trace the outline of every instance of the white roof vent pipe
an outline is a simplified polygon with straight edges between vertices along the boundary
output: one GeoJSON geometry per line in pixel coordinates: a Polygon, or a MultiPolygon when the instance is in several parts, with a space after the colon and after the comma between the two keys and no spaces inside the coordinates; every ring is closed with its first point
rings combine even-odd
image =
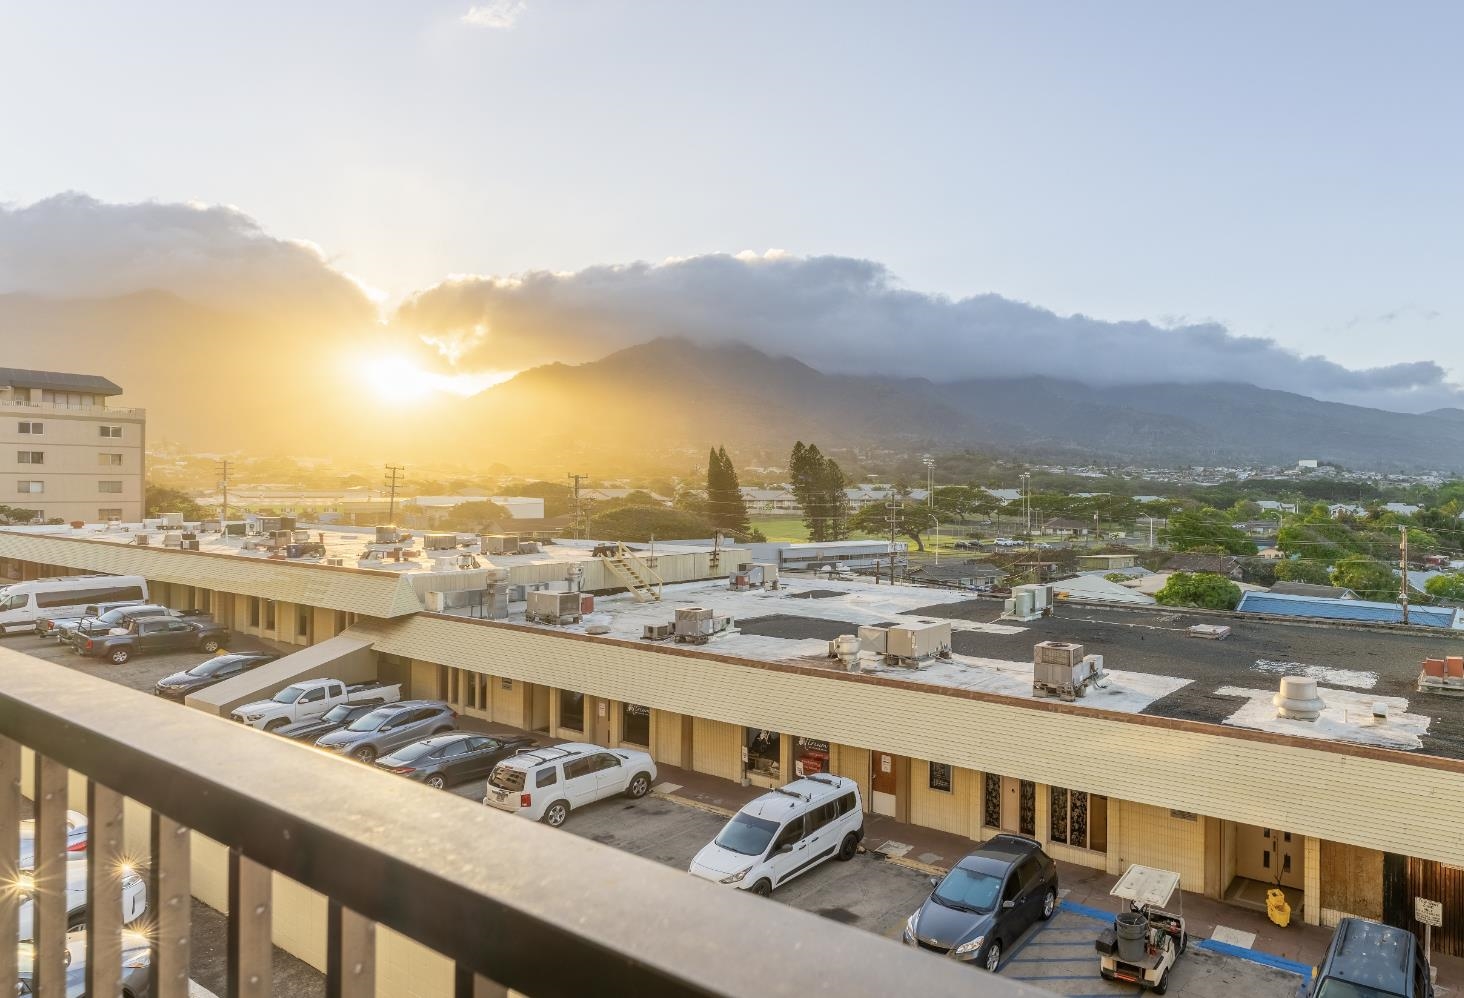
{"type": "Polygon", "coordinates": [[[1288,676],[1281,679],[1279,692],[1272,698],[1278,717],[1309,721],[1317,720],[1326,705],[1319,696],[1316,679],[1297,676],[1288,676]]]}

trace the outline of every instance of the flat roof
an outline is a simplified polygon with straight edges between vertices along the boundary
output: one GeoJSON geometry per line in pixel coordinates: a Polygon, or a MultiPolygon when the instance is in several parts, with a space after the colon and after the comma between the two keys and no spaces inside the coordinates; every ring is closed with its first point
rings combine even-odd
{"type": "Polygon", "coordinates": [[[0,386],[35,388],[70,391],[113,396],[122,394],[122,389],[109,379],[94,375],[0,367],[0,386]]]}
{"type": "MultiPolygon", "coordinates": [[[[953,655],[915,670],[867,663],[862,672],[916,687],[971,690],[1032,699],[1032,646],[1047,639],[1082,644],[1086,653],[1102,655],[1111,682],[1074,703],[1076,707],[1156,716],[1464,759],[1464,701],[1415,691],[1421,661],[1458,647],[1426,631],[1414,633],[1313,624],[1212,617],[1161,606],[1125,608],[1059,603],[1052,616],[1023,623],[1001,620],[1002,601],[931,588],[783,577],[780,589],[735,592],[719,579],[666,586],[660,602],[636,603],[628,593],[597,597],[595,612],[564,628],[529,623],[538,629],[586,634],[591,626],[610,639],[641,642],[645,624],[671,624],[677,607],[703,607],[734,618],[734,629],[700,645],[674,645],[680,651],[846,671],[842,664],[827,656],[829,640],[856,632],[859,626],[946,620],[951,623],[953,655]],[[1277,718],[1271,700],[1283,675],[1316,678],[1327,709],[1313,722],[1277,718]],[[1190,625],[1218,621],[1232,628],[1226,641],[1189,637],[1190,625]],[[1388,718],[1375,724],[1373,709],[1385,704],[1388,718]]],[[[510,614],[509,622],[524,623],[521,610],[510,614]]],[[[648,652],[668,645],[645,641],[648,652]]]]}

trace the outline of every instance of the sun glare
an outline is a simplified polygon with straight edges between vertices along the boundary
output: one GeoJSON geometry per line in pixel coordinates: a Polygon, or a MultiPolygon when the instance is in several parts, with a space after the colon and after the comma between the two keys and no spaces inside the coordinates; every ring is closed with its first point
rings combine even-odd
{"type": "Polygon", "coordinates": [[[360,366],[360,373],[372,396],[379,401],[394,405],[409,405],[423,402],[440,393],[468,397],[512,378],[516,372],[486,371],[445,374],[424,370],[415,360],[401,354],[388,354],[364,360],[360,366]]]}

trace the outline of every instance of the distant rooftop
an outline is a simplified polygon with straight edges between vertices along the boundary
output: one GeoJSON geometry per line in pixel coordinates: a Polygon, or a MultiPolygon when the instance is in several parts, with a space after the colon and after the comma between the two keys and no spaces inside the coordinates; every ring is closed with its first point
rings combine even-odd
{"type": "Polygon", "coordinates": [[[9,368],[0,368],[0,387],[33,388],[85,393],[109,396],[122,395],[122,388],[108,379],[94,375],[9,368]]]}
{"type": "MultiPolygon", "coordinates": [[[[1236,611],[1330,620],[1402,624],[1403,620],[1401,604],[1299,595],[1287,595],[1270,592],[1246,592],[1236,611]]],[[[1451,608],[1410,606],[1408,623],[1412,625],[1450,629],[1458,627],[1458,612],[1451,608]]]]}

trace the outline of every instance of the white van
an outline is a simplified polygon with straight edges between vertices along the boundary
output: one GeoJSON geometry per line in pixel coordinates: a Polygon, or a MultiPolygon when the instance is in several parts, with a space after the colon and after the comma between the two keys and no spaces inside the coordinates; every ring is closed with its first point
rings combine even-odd
{"type": "Polygon", "coordinates": [[[794,781],[746,804],[724,827],[717,837],[695,856],[689,872],[703,879],[768,896],[773,889],[833,857],[846,862],[855,856],[864,835],[862,801],[854,779],[816,773],[794,781]]]}
{"type": "Polygon", "coordinates": [[[53,616],[68,609],[75,609],[79,615],[88,604],[139,602],[146,601],[148,593],[146,580],[139,576],[79,575],[12,583],[0,590],[0,635],[20,630],[34,631],[37,619],[43,616],[53,616]]]}

